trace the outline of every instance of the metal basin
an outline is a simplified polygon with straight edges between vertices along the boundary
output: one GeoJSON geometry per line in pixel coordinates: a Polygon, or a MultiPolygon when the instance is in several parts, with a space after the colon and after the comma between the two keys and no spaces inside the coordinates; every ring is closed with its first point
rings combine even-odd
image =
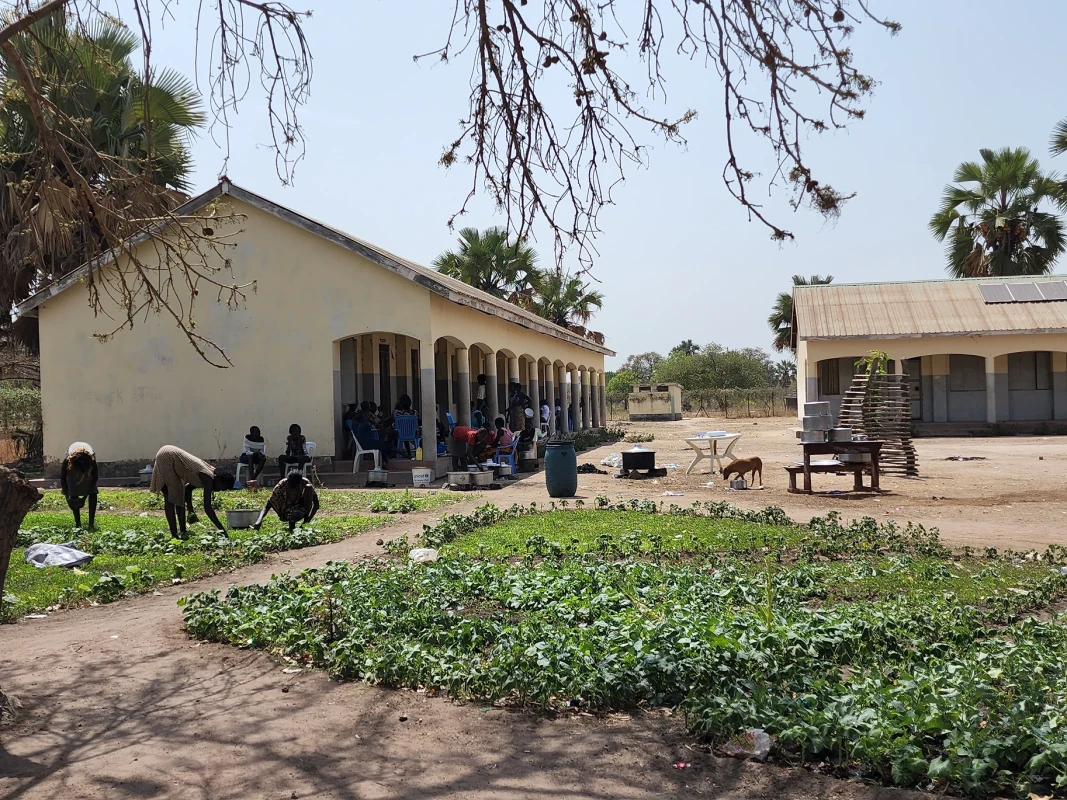
{"type": "Polygon", "coordinates": [[[848,427],[843,427],[841,428],[834,428],[829,431],[828,440],[832,442],[848,442],[852,441],[852,429],[848,427]]]}
{"type": "Polygon", "coordinates": [[[246,529],[251,527],[256,522],[260,510],[253,509],[249,510],[226,510],[227,524],[232,529],[246,529]]]}
{"type": "Polygon", "coordinates": [[[830,430],[833,426],[832,416],[827,415],[819,415],[815,416],[805,416],[801,419],[803,431],[823,431],[830,430]]]}

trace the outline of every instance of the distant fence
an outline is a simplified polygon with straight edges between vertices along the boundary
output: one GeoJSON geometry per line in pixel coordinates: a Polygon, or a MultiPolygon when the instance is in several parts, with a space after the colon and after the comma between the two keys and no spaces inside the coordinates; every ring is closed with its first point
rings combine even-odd
{"type": "MultiPolygon", "coordinates": [[[[787,398],[788,390],[780,388],[758,388],[754,389],[723,389],[683,391],[683,411],[694,416],[713,416],[731,418],[791,416],[795,413],[796,405],[795,395],[787,398]]],[[[627,417],[625,398],[608,396],[609,418],[615,419],[627,417]]]]}
{"type": "Polygon", "coordinates": [[[34,387],[0,384],[0,463],[8,463],[25,459],[40,458],[42,447],[41,399],[40,390],[34,387]]]}

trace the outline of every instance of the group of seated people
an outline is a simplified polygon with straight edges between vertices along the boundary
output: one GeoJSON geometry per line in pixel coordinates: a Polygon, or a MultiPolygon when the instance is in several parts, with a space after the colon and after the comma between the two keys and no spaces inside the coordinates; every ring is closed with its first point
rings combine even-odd
{"type": "MultiPolygon", "coordinates": [[[[296,469],[302,471],[304,466],[311,461],[307,445],[307,439],[302,433],[300,425],[294,423],[289,429],[284,451],[277,459],[280,476],[285,476],[291,464],[296,469]]],[[[265,440],[259,427],[252,425],[244,438],[241,453],[238,458],[239,463],[249,466],[250,480],[256,481],[266,465],[267,457],[264,451],[265,440]]]]}
{"type": "Polygon", "coordinates": [[[525,421],[521,430],[517,432],[511,430],[503,416],[498,416],[492,424],[483,416],[481,424],[476,427],[472,416],[472,426],[456,425],[451,432],[453,444],[452,455],[454,469],[461,470],[466,469],[472,464],[479,465],[492,460],[499,454],[513,453],[518,448],[535,440],[537,432],[533,424],[533,409],[526,409],[523,416],[525,421]]]}
{"type": "Polygon", "coordinates": [[[350,404],[342,417],[343,425],[350,435],[346,446],[354,459],[355,448],[350,439],[353,435],[361,450],[365,452],[378,451],[382,466],[385,467],[389,459],[397,456],[402,444],[405,456],[412,459],[416,456],[414,444],[409,438],[401,441],[398,420],[405,417],[415,418],[416,432],[420,423],[409,395],[405,394],[399,398],[391,414],[385,416],[374,402],[364,401],[358,405],[350,404]]]}

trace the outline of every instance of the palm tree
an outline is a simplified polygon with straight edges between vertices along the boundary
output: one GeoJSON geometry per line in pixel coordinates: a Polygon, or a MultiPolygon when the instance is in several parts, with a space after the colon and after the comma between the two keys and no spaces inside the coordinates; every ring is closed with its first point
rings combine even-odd
{"type": "Polygon", "coordinates": [[[587,331],[584,327],[591,319],[595,309],[601,309],[603,305],[603,294],[592,289],[578,277],[565,274],[561,270],[538,271],[532,281],[533,293],[530,309],[540,316],[558,325],[582,334],[596,341],[603,341],[603,334],[587,331]]]}
{"type": "Polygon", "coordinates": [[[697,354],[699,351],[699,347],[691,339],[683,340],[683,341],[674,347],[671,352],[687,356],[691,356],[697,354]]]}
{"type": "Polygon", "coordinates": [[[1003,148],[999,150],[980,149],[981,163],[966,162],[958,166],[953,177],[955,185],[946,186],[939,210],[931,218],[929,226],[937,241],[948,241],[946,252],[948,273],[954,277],[1004,277],[1047,274],[1066,246],[1063,223],[1056,214],[1040,210],[1042,203],[1061,201],[1064,189],[1055,178],[1042,172],[1039,164],[1026,148],[1003,148]]]}
{"type": "Polygon", "coordinates": [[[537,268],[537,253],[522,240],[510,241],[506,229],[499,227],[488,228],[484,233],[475,228],[464,228],[459,233],[459,245],[456,251],[448,251],[441,255],[433,262],[433,266],[443,274],[463,282],[496,297],[521,304],[528,297],[530,285],[537,268]]]}
{"type": "Polygon", "coordinates": [[[772,373],[776,384],[782,388],[788,388],[792,385],[796,378],[797,366],[796,361],[789,359],[783,359],[776,362],[772,367],[772,373]]]}
{"type": "MultiPolygon", "coordinates": [[[[767,320],[769,327],[774,335],[773,346],[775,350],[780,352],[791,347],[793,307],[792,292],[782,292],[777,295],[772,311],[767,320]]],[[[807,278],[795,274],[792,278],[792,286],[823,285],[831,283],[833,279],[832,275],[821,276],[813,275],[807,278]]]]}
{"type": "MultiPolygon", "coordinates": [[[[76,169],[85,177],[100,206],[124,209],[124,217],[154,217],[181,201],[177,190],[187,190],[191,161],[187,145],[192,131],[206,122],[200,97],[190,82],[171,69],[152,75],[147,87],[132,60],[140,44],[136,35],[120,24],[99,16],[88,30],[72,25],[62,10],[39,21],[10,40],[51,104],[51,121],[76,169]]],[[[0,276],[0,304],[7,307],[27,297],[40,283],[67,272],[100,252],[100,231],[91,224],[82,225],[79,206],[85,201],[75,192],[63,166],[46,160],[35,121],[11,63],[3,62],[0,77],[4,102],[0,109],[0,179],[9,190],[0,199],[0,236],[4,268],[0,276]]],[[[20,340],[35,344],[34,322],[20,320],[16,327],[20,340]]]]}

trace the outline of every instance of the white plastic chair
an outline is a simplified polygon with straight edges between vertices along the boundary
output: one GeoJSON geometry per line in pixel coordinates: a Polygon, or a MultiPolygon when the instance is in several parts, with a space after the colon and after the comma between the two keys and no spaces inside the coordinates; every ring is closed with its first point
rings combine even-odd
{"type": "Polygon", "coordinates": [[[353,461],[353,473],[357,472],[364,457],[372,457],[375,470],[381,470],[380,455],[380,450],[375,449],[371,450],[364,450],[360,445],[358,440],[353,432],[351,433],[355,449],[355,455],[353,461]]]}
{"type": "MultiPolygon", "coordinates": [[[[316,447],[316,442],[306,441],[305,444],[306,453],[309,460],[298,468],[294,466],[288,465],[286,469],[287,474],[299,470],[302,476],[306,478],[309,467],[312,468],[314,475],[313,460],[314,454],[316,447]]],[[[286,476],[281,475],[279,481],[284,480],[286,476]]]]}
{"type": "MultiPolygon", "coordinates": [[[[242,446],[247,446],[253,453],[257,452],[262,453],[266,458],[267,442],[265,438],[262,443],[250,442],[245,439],[242,446]]],[[[245,464],[238,461],[236,469],[235,479],[235,483],[243,486],[241,479],[242,471],[246,469],[251,473],[251,464],[245,464]]]]}

